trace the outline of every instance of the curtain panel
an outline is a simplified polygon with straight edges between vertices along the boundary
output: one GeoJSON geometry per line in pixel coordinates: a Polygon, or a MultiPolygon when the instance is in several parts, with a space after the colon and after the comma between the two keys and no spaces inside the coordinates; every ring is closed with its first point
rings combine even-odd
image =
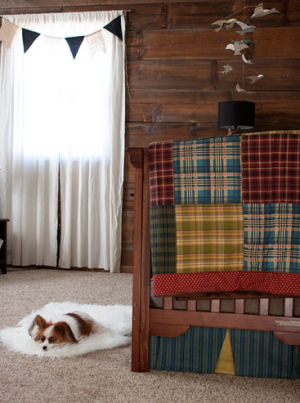
{"type": "Polygon", "coordinates": [[[0,180],[0,216],[10,218],[9,262],[13,265],[22,266],[38,265],[45,266],[56,266],[59,252],[58,266],[64,268],[78,267],[97,268],[118,272],[120,267],[125,120],[125,23],[123,12],[119,11],[3,16],[19,28],[10,47],[1,46],[0,72],[0,180]],[[24,54],[22,28],[40,33],[24,54]],[[82,35],[83,39],[75,58],[65,38],[72,38],[82,35]],[[120,16],[122,38],[103,28],[120,16]],[[58,200],[58,190],[59,184],[61,197],[61,230],[60,251],[57,250],[58,200]]]}

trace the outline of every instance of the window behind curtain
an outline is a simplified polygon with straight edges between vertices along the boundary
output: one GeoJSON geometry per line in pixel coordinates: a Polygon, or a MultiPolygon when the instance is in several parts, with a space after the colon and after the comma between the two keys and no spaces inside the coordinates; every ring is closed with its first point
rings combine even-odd
{"type": "MultiPolygon", "coordinates": [[[[57,221],[58,167],[60,171],[62,229],[60,259],[59,266],[65,268],[78,267],[101,268],[112,271],[119,271],[121,247],[122,186],[123,180],[125,101],[124,68],[125,43],[112,33],[102,28],[119,15],[122,11],[24,15],[6,17],[18,26],[41,33],[24,55],[20,28],[11,49],[2,48],[0,74],[0,107],[2,111],[0,119],[0,145],[4,171],[0,179],[1,190],[5,191],[5,199],[0,201],[2,214],[11,219],[11,262],[15,265],[42,265],[55,266],[57,250],[57,221]],[[64,37],[86,35],[74,60],[64,37]]],[[[124,17],[121,18],[124,38],[124,17]]]]}

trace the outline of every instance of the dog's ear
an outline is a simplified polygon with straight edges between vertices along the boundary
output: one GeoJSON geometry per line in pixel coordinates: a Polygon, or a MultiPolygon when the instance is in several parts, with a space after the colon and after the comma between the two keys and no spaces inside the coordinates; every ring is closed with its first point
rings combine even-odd
{"type": "Polygon", "coordinates": [[[28,330],[30,336],[36,339],[39,332],[45,330],[50,324],[51,326],[51,322],[47,322],[42,316],[38,315],[37,314],[28,330]]]}
{"type": "Polygon", "coordinates": [[[60,334],[63,339],[67,341],[72,343],[76,343],[77,341],[71,329],[67,323],[65,322],[59,322],[54,324],[54,328],[56,332],[60,334]]]}
{"type": "Polygon", "coordinates": [[[38,315],[37,315],[34,320],[34,324],[38,326],[41,329],[45,329],[51,324],[47,322],[42,316],[38,315]]]}

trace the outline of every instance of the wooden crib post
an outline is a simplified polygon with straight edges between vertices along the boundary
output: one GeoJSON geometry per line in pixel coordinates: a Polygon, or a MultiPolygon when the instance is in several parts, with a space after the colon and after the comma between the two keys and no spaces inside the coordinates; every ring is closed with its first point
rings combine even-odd
{"type": "Polygon", "coordinates": [[[150,292],[150,222],[148,172],[148,157],[147,150],[140,148],[129,149],[131,163],[136,167],[135,176],[135,207],[134,230],[134,258],[133,281],[133,308],[132,331],[132,360],[131,367],[132,371],[148,371],[149,367],[148,363],[149,359],[149,314],[150,292]]]}

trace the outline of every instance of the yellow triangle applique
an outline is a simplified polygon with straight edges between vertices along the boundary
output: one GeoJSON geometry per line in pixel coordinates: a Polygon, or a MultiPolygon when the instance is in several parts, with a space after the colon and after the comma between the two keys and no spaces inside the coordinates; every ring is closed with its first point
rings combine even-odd
{"type": "Polygon", "coordinates": [[[229,329],[227,329],[224,341],[221,350],[216,367],[215,372],[215,373],[230,374],[234,375],[235,373],[234,368],[234,364],[232,351],[230,339],[230,333],[229,329]]]}

